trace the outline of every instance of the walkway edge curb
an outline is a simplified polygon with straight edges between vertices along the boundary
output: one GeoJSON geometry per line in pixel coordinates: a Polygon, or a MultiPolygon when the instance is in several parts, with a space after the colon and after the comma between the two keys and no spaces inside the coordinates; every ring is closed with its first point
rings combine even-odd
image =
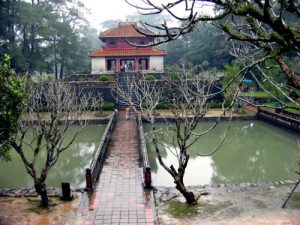
{"type": "MultiPolygon", "coordinates": [[[[141,169],[143,183],[142,185],[144,186],[145,177],[143,172],[146,167],[149,166],[148,154],[146,145],[146,141],[145,141],[143,125],[141,116],[142,115],[138,114],[136,119],[137,121],[137,125],[139,141],[140,157],[141,162],[142,170],[141,169]]],[[[153,189],[149,189],[150,195],[150,200],[152,207],[153,211],[154,224],[159,224],[158,218],[158,214],[155,202],[154,193],[154,189],[152,188],[153,189]]]]}

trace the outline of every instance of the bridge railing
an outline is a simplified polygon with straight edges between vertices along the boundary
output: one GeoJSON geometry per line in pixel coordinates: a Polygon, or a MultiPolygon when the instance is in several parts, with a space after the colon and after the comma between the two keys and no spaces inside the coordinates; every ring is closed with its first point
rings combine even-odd
{"type": "Polygon", "coordinates": [[[143,171],[142,173],[143,177],[144,187],[147,188],[152,188],[152,181],[151,168],[149,164],[149,160],[148,155],[145,138],[144,136],[144,132],[141,115],[139,114],[138,113],[137,118],[138,134],[139,142],[140,156],[140,160],[143,171]]]}
{"type": "Polygon", "coordinates": [[[143,168],[147,168],[145,167],[149,166],[149,162],[147,150],[146,143],[144,136],[144,132],[143,127],[141,115],[138,114],[137,116],[137,120],[138,132],[139,140],[140,150],[141,148],[140,156],[143,168]]]}
{"type": "Polygon", "coordinates": [[[89,168],[86,168],[86,189],[88,190],[92,190],[99,177],[99,175],[102,169],[105,159],[107,151],[108,144],[110,140],[114,127],[116,123],[116,114],[115,111],[110,119],[102,137],[98,148],[94,155],[90,165],[89,168]]]}

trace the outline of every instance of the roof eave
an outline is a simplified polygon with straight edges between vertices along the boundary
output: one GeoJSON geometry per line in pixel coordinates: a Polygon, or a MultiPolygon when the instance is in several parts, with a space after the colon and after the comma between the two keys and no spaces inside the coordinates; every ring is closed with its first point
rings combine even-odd
{"type": "Polygon", "coordinates": [[[90,55],[88,56],[92,58],[95,57],[123,57],[132,56],[130,57],[139,56],[166,56],[166,54],[137,54],[135,55],[130,54],[126,55],[99,55],[101,56],[97,55],[99,56],[94,55],[90,55]]]}

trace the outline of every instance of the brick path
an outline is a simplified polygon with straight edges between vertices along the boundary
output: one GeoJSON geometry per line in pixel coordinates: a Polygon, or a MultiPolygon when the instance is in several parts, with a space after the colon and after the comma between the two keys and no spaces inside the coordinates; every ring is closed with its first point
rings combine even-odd
{"type": "Polygon", "coordinates": [[[118,112],[117,121],[111,140],[108,147],[108,156],[101,173],[100,178],[94,193],[84,199],[79,207],[74,224],[83,224],[88,225],[95,224],[143,224],[147,225],[154,224],[154,216],[150,199],[150,193],[144,190],[142,186],[142,181],[141,168],[139,167],[138,140],[138,135],[135,120],[125,120],[124,112],[118,112]]]}

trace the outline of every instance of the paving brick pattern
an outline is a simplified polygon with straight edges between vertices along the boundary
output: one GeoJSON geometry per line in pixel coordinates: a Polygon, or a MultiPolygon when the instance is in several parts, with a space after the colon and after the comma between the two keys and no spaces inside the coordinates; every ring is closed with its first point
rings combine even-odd
{"type": "Polygon", "coordinates": [[[118,112],[116,125],[110,142],[108,148],[108,156],[101,173],[100,178],[95,191],[83,200],[76,217],[76,222],[71,224],[101,225],[108,224],[144,224],[150,225],[154,224],[154,216],[149,192],[143,190],[141,169],[139,166],[139,157],[138,134],[135,120],[125,120],[124,112],[118,112]]]}

